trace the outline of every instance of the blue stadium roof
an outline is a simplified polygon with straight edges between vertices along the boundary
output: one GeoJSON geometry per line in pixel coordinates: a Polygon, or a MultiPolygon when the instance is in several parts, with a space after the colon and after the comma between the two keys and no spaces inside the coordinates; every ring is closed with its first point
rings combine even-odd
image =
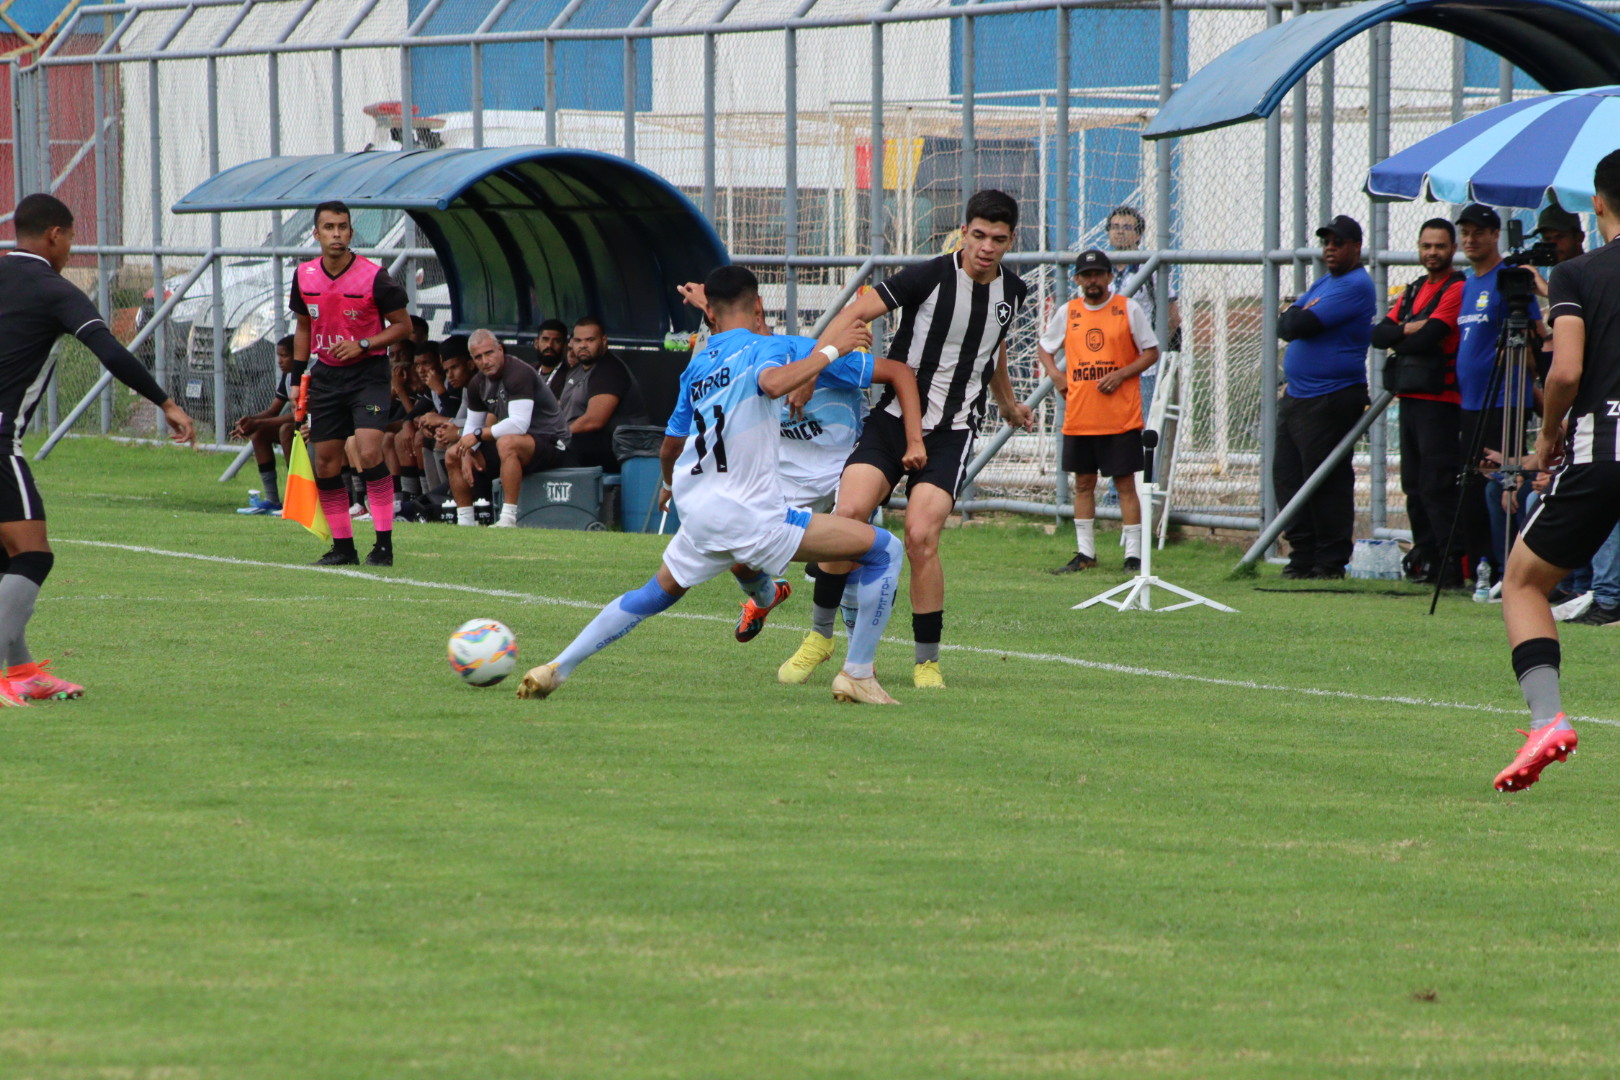
{"type": "Polygon", "coordinates": [[[620,158],[588,151],[526,147],[381,151],[261,159],[228,169],[193,189],[173,206],[175,213],[307,209],[329,199],[341,199],[354,208],[397,208],[409,213],[439,257],[449,286],[453,324],[462,328],[485,327],[502,332],[531,332],[542,317],[602,316],[614,340],[648,343],[661,341],[667,331],[696,329],[697,314],[683,304],[674,287],[731,261],[721,240],[685,195],[653,172],[620,158]]]}
{"type": "Polygon", "coordinates": [[[1236,45],[1193,74],[1170,99],[1144,131],[1144,138],[1180,136],[1271,115],[1294,85],[1338,46],[1384,22],[1402,22],[1439,29],[1491,49],[1552,91],[1620,83],[1620,20],[1576,0],[1369,0],[1349,7],[1321,10],[1290,18],[1236,45]]]}

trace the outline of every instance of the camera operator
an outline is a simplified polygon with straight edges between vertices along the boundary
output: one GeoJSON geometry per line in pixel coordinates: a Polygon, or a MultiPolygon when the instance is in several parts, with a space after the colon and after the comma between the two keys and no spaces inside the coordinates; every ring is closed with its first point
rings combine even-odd
{"type": "MultiPolygon", "coordinates": [[[[1501,219],[1494,209],[1476,202],[1465,207],[1457,219],[1460,246],[1473,271],[1465,283],[1458,323],[1461,332],[1456,361],[1456,375],[1461,404],[1460,445],[1465,456],[1471,448],[1475,432],[1483,422],[1482,450],[1501,451],[1506,385],[1501,386],[1488,402],[1486,398],[1497,355],[1502,325],[1510,313],[1498,279],[1504,263],[1499,250],[1501,219]]],[[[1490,585],[1499,580],[1505,553],[1501,545],[1506,523],[1502,508],[1503,482],[1484,479],[1474,462],[1466,462],[1461,493],[1461,514],[1468,576],[1477,576],[1481,559],[1489,555],[1491,567],[1490,585]],[[1492,517],[1501,519],[1493,529],[1492,517]]],[[[1541,337],[1548,336],[1532,294],[1528,315],[1541,337]]],[[[1514,388],[1516,402],[1522,394],[1535,391],[1523,386],[1514,388]]]]}
{"type": "Polygon", "coordinates": [[[1560,648],[1547,594],[1570,569],[1588,562],[1620,522],[1620,242],[1620,150],[1605,155],[1595,169],[1593,202],[1605,246],[1559,265],[1551,277],[1549,312],[1554,321],[1554,359],[1547,379],[1544,422],[1535,448],[1539,466],[1555,470],[1553,482],[1513,549],[1503,586],[1504,614],[1514,670],[1532,716],[1532,730],[1512,764],[1495,778],[1497,790],[1516,790],[1534,783],[1545,765],[1575,749],[1578,739],[1562,709],[1559,684],[1560,648]]]}
{"type": "Polygon", "coordinates": [[[1413,536],[1413,547],[1406,561],[1408,578],[1419,582],[1443,581],[1446,587],[1462,586],[1462,546],[1454,541],[1444,550],[1457,505],[1458,446],[1461,426],[1455,355],[1460,337],[1457,325],[1465,278],[1451,267],[1456,250],[1455,230],[1450,220],[1436,218],[1424,223],[1419,232],[1419,253],[1425,276],[1410,283],[1389,315],[1374,328],[1372,346],[1391,350],[1384,369],[1384,388],[1398,396],[1402,486],[1413,536]]]}

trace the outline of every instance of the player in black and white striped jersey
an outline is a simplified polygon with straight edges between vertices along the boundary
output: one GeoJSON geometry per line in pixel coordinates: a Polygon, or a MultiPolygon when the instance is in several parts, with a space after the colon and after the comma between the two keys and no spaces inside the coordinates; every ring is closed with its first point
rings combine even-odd
{"type": "Polygon", "coordinates": [[[68,264],[73,242],[73,215],[67,206],[51,195],[35,193],[20,199],[13,216],[17,248],[0,258],[0,446],[9,460],[0,466],[0,647],[5,668],[0,684],[0,706],[26,704],[28,700],[80,697],[84,689],[47,671],[45,661],[35,664],[26,642],[26,628],[40,590],[55,561],[47,539],[45,510],[22,452],[24,438],[56,364],[51,351],[61,335],[74,335],[114,376],[160,407],[176,442],[194,441],[194,422],[114,336],[87,296],[60,273],[68,264]]]}
{"type": "MultiPolygon", "coordinates": [[[[836,514],[865,521],[883,503],[902,476],[908,477],[905,541],[910,564],[915,652],[914,685],[925,688],[944,687],[937,658],[942,631],[945,581],[937,550],[940,534],[958,496],[978,427],[992,393],[1003,418],[1028,429],[1033,415],[1014,395],[1007,369],[1006,335],[1027,297],[1027,285],[1001,263],[1013,243],[1018,217],[1017,202],[1003,192],[987,190],[974,194],[966,204],[960,250],[905,269],[858,298],[831,322],[829,333],[897,311],[900,318],[886,355],[913,368],[923,403],[923,431],[928,460],[920,469],[907,470],[902,463],[907,444],[892,386],[873,409],[841,476],[836,514]]],[[[851,564],[823,565],[814,591],[817,608],[837,608],[851,564]]]]}
{"type": "Polygon", "coordinates": [[[1553,361],[1545,382],[1544,419],[1535,454],[1539,467],[1553,470],[1552,484],[1523,530],[1509,557],[1503,582],[1503,608],[1515,672],[1532,715],[1532,729],[1513,763],[1496,777],[1497,790],[1517,790],[1535,783],[1546,763],[1565,760],[1579,740],[1562,708],[1559,681],[1561,651],[1547,595],[1572,568],[1587,564],[1620,521],[1620,152],[1605,156],[1595,168],[1593,204],[1605,246],[1556,266],[1550,279],[1548,319],[1553,331],[1553,361]]]}

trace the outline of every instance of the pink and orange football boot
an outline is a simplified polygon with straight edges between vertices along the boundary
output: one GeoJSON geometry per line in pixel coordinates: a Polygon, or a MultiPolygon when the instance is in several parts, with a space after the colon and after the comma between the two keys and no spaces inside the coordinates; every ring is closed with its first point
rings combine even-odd
{"type": "Polygon", "coordinates": [[[23,700],[57,700],[76,699],[84,695],[84,687],[60,678],[49,672],[49,660],[7,668],[5,678],[14,694],[23,700]]]}
{"type": "Polygon", "coordinates": [[[1574,729],[1566,726],[1560,730],[1559,725],[1565,723],[1565,716],[1561,713],[1553,720],[1531,732],[1518,731],[1526,737],[1526,741],[1511,765],[1496,776],[1495,787],[1498,791],[1515,791],[1527,788],[1536,782],[1545,766],[1555,761],[1563,762],[1577,749],[1578,735],[1574,729]]]}

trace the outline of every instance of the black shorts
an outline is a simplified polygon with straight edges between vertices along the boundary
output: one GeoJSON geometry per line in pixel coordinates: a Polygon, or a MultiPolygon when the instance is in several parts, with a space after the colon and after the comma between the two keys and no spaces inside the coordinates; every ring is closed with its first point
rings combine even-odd
{"type": "Polygon", "coordinates": [[[1565,569],[1580,568],[1588,563],[1620,522],[1620,462],[1598,462],[1564,467],[1554,474],[1552,483],[1521,532],[1521,538],[1533,553],[1554,566],[1565,569]]]}
{"type": "MultiPolygon", "coordinates": [[[[535,442],[535,451],[524,467],[522,475],[527,476],[561,467],[564,459],[564,449],[555,443],[546,443],[536,436],[531,436],[535,442]]],[[[495,439],[487,439],[479,445],[484,458],[486,470],[493,476],[499,476],[500,466],[498,445],[495,439]]]]}
{"type": "Polygon", "coordinates": [[[1141,429],[1105,435],[1063,435],[1062,452],[1062,469],[1066,472],[1083,475],[1093,474],[1113,478],[1131,475],[1143,469],[1145,463],[1141,429]]]}
{"type": "Polygon", "coordinates": [[[11,456],[6,464],[0,466],[0,523],[23,521],[44,521],[46,516],[41,498],[25,459],[21,456],[11,456]]]}
{"type": "Polygon", "coordinates": [[[316,443],[347,438],[358,430],[386,430],[390,420],[392,396],[389,362],[387,356],[373,356],[351,365],[333,366],[318,362],[310,364],[309,410],[311,442],[316,443]]]}
{"type": "Polygon", "coordinates": [[[923,468],[907,473],[902,463],[906,446],[903,422],[884,411],[873,411],[867,418],[862,434],[846,463],[872,465],[881,471],[892,489],[902,476],[909,476],[908,492],[925,483],[944,489],[954,500],[959,497],[964,475],[971,459],[975,436],[973,430],[939,428],[924,434],[924,444],[928,460],[923,468]]]}

